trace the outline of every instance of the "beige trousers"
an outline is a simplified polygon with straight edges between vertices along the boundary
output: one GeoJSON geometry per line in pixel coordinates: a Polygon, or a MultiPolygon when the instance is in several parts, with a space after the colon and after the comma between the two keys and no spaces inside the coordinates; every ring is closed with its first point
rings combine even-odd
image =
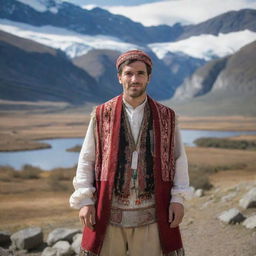
{"type": "Polygon", "coordinates": [[[157,223],[154,223],[149,225],[133,228],[126,228],[118,227],[113,225],[109,225],[107,229],[106,234],[100,256],[158,256],[162,255],[159,238],[157,223]]]}

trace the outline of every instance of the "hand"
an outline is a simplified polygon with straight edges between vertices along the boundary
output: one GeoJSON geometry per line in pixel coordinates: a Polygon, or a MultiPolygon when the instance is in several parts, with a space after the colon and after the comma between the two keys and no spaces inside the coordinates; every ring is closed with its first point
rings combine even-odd
{"type": "Polygon", "coordinates": [[[79,216],[80,220],[84,226],[90,228],[88,229],[94,230],[95,220],[95,206],[93,205],[86,205],[81,208],[79,212],[79,216]]]}
{"type": "Polygon", "coordinates": [[[178,226],[182,221],[184,214],[184,206],[182,204],[173,202],[174,203],[170,203],[169,210],[169,216],[170,228],[174,228],[178,226]]]}

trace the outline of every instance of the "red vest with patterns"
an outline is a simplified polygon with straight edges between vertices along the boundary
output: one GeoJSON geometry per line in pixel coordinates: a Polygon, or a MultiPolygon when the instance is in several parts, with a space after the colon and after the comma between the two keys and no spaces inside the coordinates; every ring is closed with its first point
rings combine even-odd
{"type": "MultiPolygon", "coordinates": [[[[93,231],[87,228],[84,228],[81,248],[85,255],[99,255],[110,218],[111,203],[118,160],[119,138],[122,108],[122,94],[103,104],[96,107],[96,124],[95,128],[96,140],[96,160],[95,165],[96,199],[96,225],[93,231]]],[[[156,215],[159,232],[160,241],[163,253],[165,254],[182,248],[182,242],[179,227],[175,228],[170,228],[169,220],[169,207],[171,196],[171,191],[175,169],[174,150],[175,114],[173,110],[155,101],[148,96],[148,103],[152,113],[153,123],[153,134],[154,142],[153,165],[155,189],[156,215]]]]}

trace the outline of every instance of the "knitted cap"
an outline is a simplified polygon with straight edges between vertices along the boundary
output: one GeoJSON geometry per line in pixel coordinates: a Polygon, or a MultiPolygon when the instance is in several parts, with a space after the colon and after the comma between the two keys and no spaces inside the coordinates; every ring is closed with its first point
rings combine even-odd
{"type": "Polygon", "coordinates": [[[142,61],[147,64],[151,67],[152,67],[152,61],[150,57],[144,52],[140,50],[132,50],[124,53],[119,56],[116,62],[116,66],[117,70],[121,64],[127,60],[135,60],[142,61]]]}

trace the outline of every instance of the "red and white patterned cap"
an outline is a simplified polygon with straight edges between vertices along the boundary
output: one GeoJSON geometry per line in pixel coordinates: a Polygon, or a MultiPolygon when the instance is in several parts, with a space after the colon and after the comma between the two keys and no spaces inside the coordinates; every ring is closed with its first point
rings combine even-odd
{"type": "Polygon", "coordinates": [[[151,67],[152,67],[152,61],[149,55],[144,52],[140,50],[131,50],[122,54],[117,58],[116,65],[117,71],[121,64],[127,60],[136,60],[141,61],[147,64],[151,67]]]}

